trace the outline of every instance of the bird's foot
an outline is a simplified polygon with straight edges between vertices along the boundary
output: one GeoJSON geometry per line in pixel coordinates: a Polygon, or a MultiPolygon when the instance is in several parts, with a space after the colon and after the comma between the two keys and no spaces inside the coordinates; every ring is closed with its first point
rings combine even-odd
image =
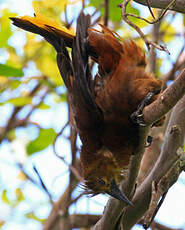
{"type": "Polygon", "coordinates": [[[145,148],[150,147],[153,141],[153,137],[152,136],[148,136],[147,139],[147,141],[145,142],[147,142],[145,146],[145,148]]]}
{"type": "Polygon", "coordinates": [[[141,126],[146,126],[146,124],[144,122],[142,110],[139,110],[138,108],[138,110],[134,112],[131,114],[131,118],[132,122],[140,125],[141,126]]]}
{"type": "Polygon", "coordinates": [[[156,95],[159,94],[159,90],[154,91],[150,92],[144,97],[144,98],[139,105],[136,111],[131,114],[131,118],[132,122],[133,122],[141,126],[146,126],[146,125],[143,118],[143,111],[144,107],[151,103],[151,99],[156,95]]]}

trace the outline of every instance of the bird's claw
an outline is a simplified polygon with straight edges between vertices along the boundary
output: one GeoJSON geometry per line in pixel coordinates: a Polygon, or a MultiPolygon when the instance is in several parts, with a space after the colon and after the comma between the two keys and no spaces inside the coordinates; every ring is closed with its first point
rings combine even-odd
{"type": "Polygon", "coordinates": [[[146,105],[150,104],[151,100],[153,97],[154,96],[160,92],[157,90],[154,91],[148,92],[148,93],[144,98],[139,105],[137,110],[131,114],[131,120],[135,123],[141,126],[145,127],[146,125],[143,118],[143,113],[142,113],[145,106],[148,106],[146,105]]]}
{"type": "Polygon", "coordinates": [[[148,136],[147,138],[147,142],[146,140],[147,144],[146,143],[145,148],[150,147],[153,141],[153,137],[152,136],[148,136]]]}
{"type": "Polygon", "coordinates": [[[143,115],[141,110],[139,110],[135,111],[135,112],[131,114],[131,120],[135,123],[140,125],[141,126],[145,127],[146,125],[144,122],[143,115]]]}

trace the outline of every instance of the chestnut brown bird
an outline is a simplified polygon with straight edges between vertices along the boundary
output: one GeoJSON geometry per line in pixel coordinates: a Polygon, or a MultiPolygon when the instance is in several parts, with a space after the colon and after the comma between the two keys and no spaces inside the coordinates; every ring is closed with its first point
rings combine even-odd
{"type": "Polygon", "coordinates": [[[90,27],[90,16],[81,13],[77,22],[76,35],[49,20],[37,15],[34,18],[26,16],[18,18],[11,18],[13,24],[23,29],[43,36],[57,51],[57,62],[61,75],[70,95],[77,129],[82,142],[81,153],[81,161],[85,183],[88,193],[95,195],[101,193],[106,193],[129,204],[132,204],[118,186],[120,182],[126,175],[131,155],[136,153],[136,149],[139,143],[139,125],[144,125],[142,117],[142,111],[145,106],[155,100],[158,96],[161,90],[161,81],[153,77],[152,74],[145,72],[146,61],[145,56],[140,48],[132,41],[122,41],[116,34],[101,24],[102,31],[98,31],[90,27]],[[98,64],[98,72],[93,80],[88,66],[89,56],[98,64]],[[70,57],[66,47],[72,48],[72,60],[70,57]]]}

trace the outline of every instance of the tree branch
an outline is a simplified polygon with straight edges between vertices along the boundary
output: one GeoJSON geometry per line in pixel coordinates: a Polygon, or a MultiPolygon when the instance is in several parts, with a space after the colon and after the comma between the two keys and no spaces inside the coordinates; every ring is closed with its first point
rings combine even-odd
{"type": "Polygon", "coordinates": [[[184,117],[185,109],[185,95],[177,104],[174,108],[169,123],[166,134],[165,141],[163,146],[162,151],[154,167],[148,176],[136,191],[135,195],[132,201],[135,205],[132,207],[128,207],[124,216],[122,220],[125,230],[129,229],[141,218],[148,208],[149,203],[151,198],[151,186],[153,181],[159,182],[160,180],[167,172],[172,166],[175,161],[178,157],[176,153],[179,147],[183,147],[185,127],[185,115],[184,117]]]}
{"type": "Polygon", "coordinates": [[[160,97],[151,104],[144,108],[143,112],[143,116],[145,123],[145,124],[149,125],[160,119],[162,117],[171,109],[173,108],[173,107],[185,93],[185,70],[184,68],[178,77],[174,82],[174,83],[169,86],[160,96],[160,97]]]}
{"type": "MultiPolygon", "coordinates": [[[[164,9],[169,5],[172,0],[150,0],[150,7],[164,9]]],[[[183,0],[176,0],[175,4],[169,9],[175,11],[177,12],[184,13],[185,13],[185,1],[183,0]]],[[[146,5],[147,7],[147,1],[145,0],[134,0],[134,1],[143,5],[146,5]]]]}

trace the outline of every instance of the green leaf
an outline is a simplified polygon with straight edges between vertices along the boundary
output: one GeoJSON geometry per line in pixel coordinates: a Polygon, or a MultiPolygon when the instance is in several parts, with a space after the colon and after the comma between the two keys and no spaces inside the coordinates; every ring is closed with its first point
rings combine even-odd
{"type": "Polygon", "coordinates": [[[27,146],[27,153],[28,155],[32,155],[33,153],[41,151],[46,148],[51,144],[52,144],[56,136],[56,134],[54,130],[55,129],[49,128],[51,129],[41,129],[38,137],[34,140],[30,142],[27,146]]]}
{"type": "MultiPolygon", "coordinates": [[[[130,13],[134,15],[139,16],[140,16],[140,11],[136,8],[134,7],[130,4],[128,4],[127,7],[127,11],[125,12],[130,13]]],[[[133,21],[131,22],[136,23],[139,27],[138,23],[143,22],[143,21],[134,17],[128,17],[130,21],[133,21]]]]}
{"type": "MultiPolygon", "coordinates": [[[[122,21],[121,10],[118,6],[121,2],[120,0],[115,0],[113,1],[109,1],[109,19],[113,21],[114,22],[118,22],[122,21]]],[[[139,16],[140,14],[139,10],[131,6],[133,5],[129,4],[127,6],[127,13],[131,13],[136,15],[139,16]]],[[[102,4],[102,0],[94,0],[92,1],[91,1],[90,5],[91,5],[97,8],[102,4]]],[[[106,15],[105,14],[105,8],[103,7],[101,7],[100,11],[102,16],[106,15]]],[[[137,19],[132,17],[131,20],[134,22],[139,19],[137,19]]]]}
{"type": "Polygon", "coordinates": [[[7,103],[13,104],[15,106],[23,106],[29,104],[31,104],[32,100],[32,98],[30,97],[18,97],[10,99],[5,102],[4,103],[4,104],[7,103]]]}
{"type": "Polygon", "coordinates": [[[23,71],[21,70],[23,69],[20,69],[10,66],[4,64],[0,64],[0,74],[1,76],[12,77],[20,77],[24,75],[23,71]]]}

